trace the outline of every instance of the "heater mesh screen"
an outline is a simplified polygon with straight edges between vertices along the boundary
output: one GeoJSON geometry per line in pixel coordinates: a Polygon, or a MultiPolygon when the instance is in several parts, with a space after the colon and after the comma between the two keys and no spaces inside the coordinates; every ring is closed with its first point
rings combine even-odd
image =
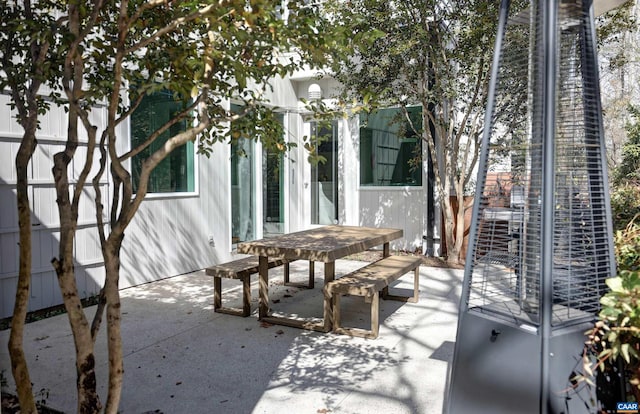
{"type": "Polygon", "coordinates": [[[535,6],[527,4],[527,10],[512,10],[503,37],[489,140],[487,163],[481,166],[477,183],[482,190],[475,224],[475,238],[470,244],[472,263],[466,268],[465,283],[469,283],[467,307],[513,319],[517,323],[539,325],[543,282],[543,251],[544,229],[549,228],[553,235],[552,262],[552,325],[557,326],[592,318],[599,308],[599,300],[604,292],[604,279],[611,275],[610,234],[607,217],[606,176],[602,140],[597,72],[587,55],[592,43],[589,17],[580,4],[561,5],[558,14],[554,101],[545,99],[549,70],[545,63],[541,26],[535,6]],[[544,211],[543,192],[553,192],[553,223],[543,223],[544,211]],[[554,145],[554,176],[545,176],[544,154],[547,145],[554,145]],[[545,111],[545,105],[554,102],[554,111],[545,111]],[[553,125],[553,133],[544,133],[549,125],[553,125]]]}

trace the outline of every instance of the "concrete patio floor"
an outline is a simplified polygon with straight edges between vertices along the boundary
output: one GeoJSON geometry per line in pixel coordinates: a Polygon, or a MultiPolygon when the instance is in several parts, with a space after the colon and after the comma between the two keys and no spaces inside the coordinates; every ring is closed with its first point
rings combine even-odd
{"type": "MultiPolygon", "coordinates": [[[[282,326],[261,324],[257,319],[257,277],[253,278],[252,316],[245,318],[213,312],[213,279],[200,271],[122,290],[122,328],[125,374],[120,412],[124,414],[168,413],[358,413],[442,413],[447,393],[446,386],[454,346],[460,290],[463,271],[421,266],[420,271],[420,301],[415,304],[381,300],[380,335],[374,340],[306,331],[282,326]]],[[[46,405],[68,413],[76,412],[75,374],[72,338],[66,315],[61,315],[27,325],[25,347],[35,391],[47,392],[46,405]]],[[[305,316],[321,315],[323,267],[319,262],[316,266],[316,289],[308,290],[282,286],[282,268],[270,271],[270,291],[274,310],[305,316]]],[[[344,325],[368,325],[368,308],[360,298],[345,298],[342,302],[344,325]]],[[[106,398],[107,365],[104,324],[96,346],[98,380],[102,401],[106,398]]],[[[0,368],[8,382],[7,391],[14,391],[7,351],[8,331],[0,331],[0,368]]],[[[223,301],[240,304],[240,284],[225,280],[223,284],[223,301]]],[[[307,276],[307,263],[299,261],[291,265],[292,281],[304,281],[307,276]]],[[[338,261],[335,268],[338,276],[361,266],[362,262],[338,261]]],[[[401,278],[395,289],[412,289],[412,273],[401,278]]],[[[85,310],[92,319],[95,307],[85,310]]]]}

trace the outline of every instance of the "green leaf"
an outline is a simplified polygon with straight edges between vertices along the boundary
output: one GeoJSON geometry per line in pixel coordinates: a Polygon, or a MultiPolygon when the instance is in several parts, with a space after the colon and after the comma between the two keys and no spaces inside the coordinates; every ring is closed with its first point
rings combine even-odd
{"type": "Polygon", "coordinates": [[[620,277],[615,277],[613,278],[609,278],[605,281],[608,287],[614,292],[624,292],[622,280],[620,277]]]}
{"type": "Polygon", "coordinates": [[[620,346],[620,352],[624,359],[627,363],[630,363],[630,359],[629,352],[630,345],[629,343],[625,343],[620,346]]]}

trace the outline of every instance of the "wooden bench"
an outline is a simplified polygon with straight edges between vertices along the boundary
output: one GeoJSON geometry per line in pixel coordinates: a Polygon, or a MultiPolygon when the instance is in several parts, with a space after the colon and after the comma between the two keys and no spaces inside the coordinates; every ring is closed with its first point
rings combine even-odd
{"type": "MultiPolygon", "coordinates": [[[[256,256],[250,256],[229,262],[216,265],[206,268],[206,274],[214,277],[214,310],[215,312],[241,316],[245,317],[250,314],[250,304],[251,298],[250,279],[251,275],[259,273],[259,258],[256,256]],[[222,278],[241,280],[243,288],[243,304],[242,309],[222,306],[222,278]]],[[[303,284],[291,283],[289,280],[289,265],[291,261],[270,257],[268,263],[268,269],[284,265],[284,279],[285,285],[310,288],[314,288],[314,262],[310,262],[309,271],[309,281],[307,285],[303,284]]]]}
{"type": "Polygon", "coordinates": [[[379,332],[379,298],[381,290],[383,299],[389,299],[415,303],[418,299],[419,266],[422,262],[421,257],[409,256],[389,256],[328,283],[324,286],[324,294],[325,306],[333,306],[333,332],[372,339],[377,337],[379,332]],[[366,303],[371,303],[371,330],[356,328],[346,328],[341,326],[340,301],[340,295],[351,295],[364,297],[366,303]],[[406,297],[389,294],[389,284],[412,270],[414,271],[414,281],[413,296],[406,297]]]}

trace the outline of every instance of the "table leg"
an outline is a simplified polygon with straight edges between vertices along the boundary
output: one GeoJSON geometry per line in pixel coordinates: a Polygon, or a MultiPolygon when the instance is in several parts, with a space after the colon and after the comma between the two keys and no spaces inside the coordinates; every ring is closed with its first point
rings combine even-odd
{"type": "Polygon", "coordinates": [[[269,315],[269,309],[268,282],[268,257],[264,256],[259,256],[259,320],[269,315]]]}
{"type": "MultiPolygon", "coordinates": [[[[334,305],[333,301],[329,299],[326,293],[326,289],[324,289],[325,295],[323,310],[323,331],[328,332],[332,330],[333,324],[333,313],[334,305]]],[[[335,279],[335,262],[326,262],[324,265],[324,284],[326,288],[327,284],[335,279]]]]}
{"type": "Polygon", "coordinates": [[[388,257],[390,254],[389,242],[385,243],[384,242],[383,249],[383,257],[388,257]]]}

